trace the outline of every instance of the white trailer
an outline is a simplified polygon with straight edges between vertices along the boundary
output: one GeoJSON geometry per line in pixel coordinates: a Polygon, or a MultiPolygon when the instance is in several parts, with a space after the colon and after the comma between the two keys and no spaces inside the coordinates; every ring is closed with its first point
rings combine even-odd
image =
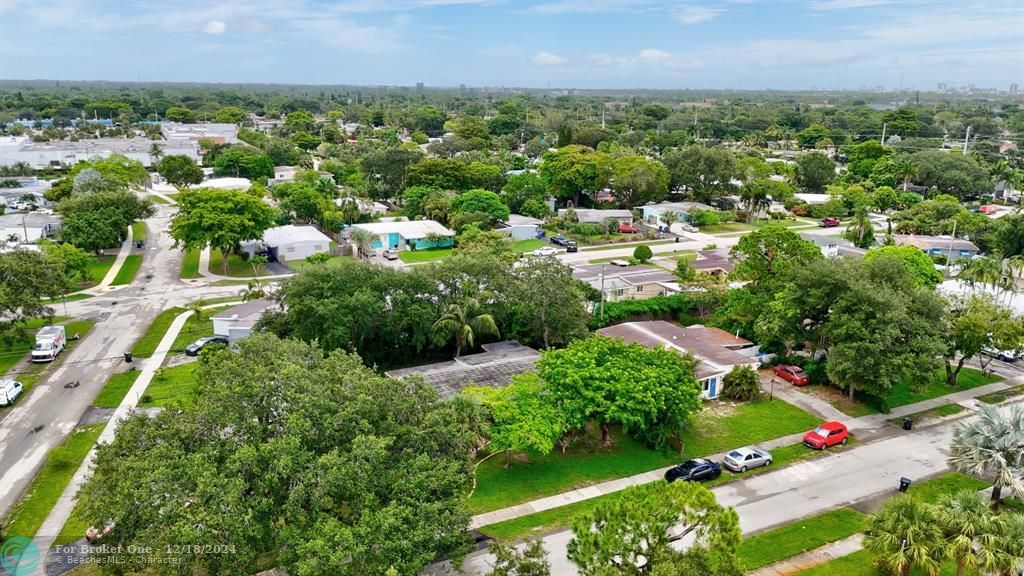
{"type": "Polygon", "coordinates": [[[66,344],[66,334],[64,326],[45,326],[36,334],[36,342],[31,353],[31,358],[32,362],[49,362],[55,359],[58,354],[63,350],[66,344]]]}

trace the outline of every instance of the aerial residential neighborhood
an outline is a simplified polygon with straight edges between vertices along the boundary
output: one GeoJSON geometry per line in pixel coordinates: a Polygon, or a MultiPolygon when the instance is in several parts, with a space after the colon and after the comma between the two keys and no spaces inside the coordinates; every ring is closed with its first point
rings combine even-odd
{"type": "Polygon", "coordinates": [[[0,576],[1024,576],[1024,4],[814,0],[787,2],[317,0],[145,3],[0,0],[0,576]]]}

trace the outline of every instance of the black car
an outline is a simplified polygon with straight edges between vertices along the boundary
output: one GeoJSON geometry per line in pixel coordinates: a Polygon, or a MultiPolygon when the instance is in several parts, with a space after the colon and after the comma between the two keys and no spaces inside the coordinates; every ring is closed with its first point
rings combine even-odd
{"type": "Polygon", "coordinates": [[[570,253],[578,251],[578,246],[576,241],[569,240],[565,243],[566,251],[570,253]]]}
{"type": "Polygon", "coordinates": [[[567,246],[569,241],[565,237],[561,235],[557,235],[551,238],[551,243],[560,246],[567,246]]]}
{"type": "Polygon", "coordinates": [[[691,459],[666,471],[665,477],[668,482],[672,482],[676,480],[697,481],[704,481],[713,479],[719,477],[723,471],[718,463],[705,459],[691,459]]]}
{"type": "Polygon", "coordinates": [[[201,351],[207,346],[211,344],[228,344],[229,342],[227,338],[222,336],[210,336],[206,337],[200,338],[185,348],[185,354],[189,356],[198,356],[201,351]]]}

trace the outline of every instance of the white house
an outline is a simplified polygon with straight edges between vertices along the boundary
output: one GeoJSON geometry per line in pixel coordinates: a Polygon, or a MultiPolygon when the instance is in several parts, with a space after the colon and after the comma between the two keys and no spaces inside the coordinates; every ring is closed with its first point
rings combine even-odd
{"type": "Polygon", "coordinates": [[[373,248],[426,249],[451,246],[454,244],[455,232],[432,220],[412,220],[354,224],[351,228],[366,230],[379,237],[373,244],[373,248]]]}
{"type": "Polygon", "coordinates": [[[247,337],[251,334],[252,329],[266,310],[274,306],[274,302],[264,299],[255,299],[217,313],[211,317],[214,335],[228,338],[231,343],[247,337]]]}
{"type": "Polygon", "coordinates": [[[240,177],[223,177],[219,178],[213,178],[203,181],[194,187],[200,189],[239,190],[248,190],[251,186],[251,182],[249,179],[240,177]]]}
{"type": "Polygon", "coordinates": [[[47,238],[60,229],[62,220],[59,216],[33,213],[12,213],[0,215],[0,240],[4,241],[22,243],[31,243],[43,238],[47,238]]]}
{"type": "Polygon", "coordinates": [[[829,236],[818,234],[804,233],[800,233],[801,238],[818,246],[823,256],[830,259],[836,259],[845,251],[854,248],[852,242],[837,236],[829,236]]]}
{"type": "Polygon", "coordinates": [[[759,347],[749,341],[717,328],[695,325],[683,327],[664,321],[648,321],[644,322],[628,322],[600,329],[598,333],[615,338],[620,338],[630,343],[638,343],[650,348],[662,348],[692,355],[697,361],[696,376],[702,387],[702,396],[711,399],[716,398],[722,393],[722,378],[736,366],[748,366],[757,370],[759,364],[759,347]]]}
{"type": "MultiPolygon", "coordinates": [[[[287,225],[267,229],[264,233],[262,240],[272,259],[282,262],[302,260],[314,254],[330,252],[331,239],[312,226],[303,226],[287,225]]],[[[254,242],[245,248],[252,253],[254,242]]]]}
{"type": "Polygon", "coordinates": [[[9,166],[21,162],[26,163],[36,169],[47,167],[70,166],[82,161],[108,157],[114,154],[119,154],[140,162],[147,167],[154,165],[153,158],[150,153],[154,146],[159,147],[164,156],[177,155],[185,155],[196,161],[200,160],[198,145],[191,141],[176,141],[152,140],[145,138],[113,138],[85,139],[74,142],[68,141],[34,142],[24,137],[0,137],[0,165],[9,166]]]}
{"type": "Polygon", "coordinates": [[[642,207],[642,215],[645,223],[656,226],[661,226],[666,225],[662,219],[665,214],[670,212],[676,214],[676,222],[688,222],[690,219],[689,213],[697,210],[704,211],[712,210],[712,206],[697,202],[664,202],[657,204],[646,205],[642,207]]]}
{"type": "Polygon", "coordinates": [[[578,222],[583,223],[599,224],[603,225],[608,218],[613,218],[617,220],[619,224],[631,225],[633,222],[633,215],[630,210],[622,209],[602,209],[571,208],[567,209],[558,209],[558,217],[565,217],[570,211],[574,212],[578,222]]]}
{"type": "Polygon", "coordinates": [[[509,234],[513,241],[533,239],[537,238],[542,229],[543,221],[539,219],[517,214],[510,214],[507,220],[497,224],[496,230],[500,232],[509,234]]]}

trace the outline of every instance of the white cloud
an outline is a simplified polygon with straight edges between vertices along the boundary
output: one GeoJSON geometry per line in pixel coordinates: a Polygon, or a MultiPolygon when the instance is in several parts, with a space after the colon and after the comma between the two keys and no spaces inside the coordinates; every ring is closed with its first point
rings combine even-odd
{"type": "Polygon", "coordinates": [[[209,20],[203,28],[203,32],[207,34],[218,35],[223,34],[226,29],[226,23],[221,20],[209,20]]]}
{"type": "Polygon", "coordinates": [[[542,51],[535,54],[532,59],[533,63],[539,66],[552,67],[564,66],[570,63],[568,59],[546,51],[542,51]]]}
{"type": "Polygon", "coordinates": [[[673,17],[681,23],[689,25],[695,24],[711,20],[725,11],[721,8],[698,5],[683,5],[673,11],[673,17]]]}
{"type": "Polygon", "coordinates": [[[869,7],[883,5],[891,3],[891,0],[826,0],[815,2],[811,7],[816,10],[842,10],[869,7]]]}

